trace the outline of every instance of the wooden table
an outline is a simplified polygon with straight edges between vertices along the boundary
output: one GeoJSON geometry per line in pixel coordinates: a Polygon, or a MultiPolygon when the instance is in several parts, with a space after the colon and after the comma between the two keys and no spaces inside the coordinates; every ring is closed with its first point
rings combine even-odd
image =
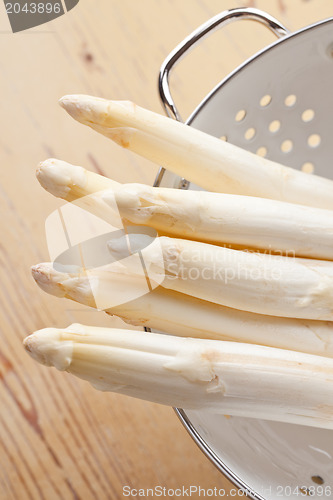
{"type": "MultiPolygon", "coordinates": [[[[169,488],[196,485],[229,489],[232,485],[220,474],[199,450],[182,426],[172,409],[118,395],[99,393],[88,384],[63,373],[37,365],[24,352],[21,342],[27,334],[47,326],[64,327],[75,321],[87,324],[125,326],[122,322],[68,301],[48,296],[38,289],[30,275],[30,265],[48,260],[44,226],[46,217],[62,203],[42,190],[35,178],[34,171],[39,161],[54,156],[102,173],[122,182],[153,182],[157,167],[134,156],[70,119],[57,104],[58,98],[67,93],[85,93],[118,99],[128,99],[158,112],[162,112],[157,93],[157,76],[160,64],[169,51],[192,30],[219,11],[247,4],[267,10],[294,30],[333,14],[332,2],[325,0],[263,0],[242,2],[238,0],[97,0],[82,0],[71,12],[43,26],[13,35],[10,30],[2,1],[0,9],[0,109],[1,117],[0,154],[1,158],[0,181],[1,234],[0,249],[1,280],[0,285],[1,374],[0,395],[0,500],[70,499],[97,500],[123,498],[122,490],[125,485],[135,488],[147,488],[159,485],[169,488]]],[[[213,35],[191,54],[176,70],[172,80],[175,95],[184,117],[218,81],[247,57],[273,40],[273,36],[260,26],[242,22],[213,35]]]]}

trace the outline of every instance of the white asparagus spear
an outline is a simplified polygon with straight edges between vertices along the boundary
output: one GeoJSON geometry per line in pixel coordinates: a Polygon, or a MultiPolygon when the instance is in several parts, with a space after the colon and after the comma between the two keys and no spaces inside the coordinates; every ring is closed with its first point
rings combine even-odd
{"type": "MultiPolygon", "coordinates": [[[[329,322],[282,318],[251,313],[229,308],[159,287],[148,293],[128,302],[106,309],[106,313],[120,317],[126,322],[133,325],[150,327],[158,331],[180,336],[233,341],[263,345],[313,354],[329,357],[333,357],[333,323],[329,322]]],[[[104,292],[110,296],[119,288],[119,282],[128,287],[129,294],[134,285],[132,276],[118,275],[117,280],[111,279],[109,274],[96,272],[93,282],[86,275],[61,272],[55,270],[51,263],[45,263],[32,267],[32,273],[34,278],[39,286],[48,293],[58,297],[65,297],[88,306],[96,307],[92,288],[98,286],[97,282],[102,280],[106,282],[103,287],[104,292]]]]}
{"type": "Polygon", "coordinates": [[[311,176],[300,171],[286,167],[255,155],[193,128],[144,109],[130,102],[124,101],[110,101],[105,99],[82,95],[68,95],[61,98],[60,103],[73,118],[101,133],[122,146],[131,150],[210,191],[238,194],[268,198],[328,209],[333,209],[333,181],[316,176],[311,176]]]}
{"type": "Polygon", "coordinates": [[[191,409],[203,409],[223,414],[252,417],[333,429],[333,359],[260,346],[200,339],[191,339],[132,331],[84,326],[75,324],[65,329],[48,328],[36,332],[25,339],[24,345],[29,354],[37,361],[47,366],[53,366],[60,370],[65,370],[80,378],[88,381],[99,390],[115,392],[163,404],[191,409]]]}
{"type": "MultiPolygon", "coordinates": [[[[151,282],[159,282],[163,287],[233,308],[267,315],[318,320],[333,320],[333,263],[329,261],[295,258],[236,250],[188,240],[164,237],[151,238],[151,243],[143,247],[141,234],[132,234],[129,241],[126,237],[115,238],[107,243],[114,259],[121,260],[128,256],[130,251],[134,253],[141,249],[142,256],[151,282]]],[[[132,267],[131,272],[136,273],[136,269],[132,267]]]]}
{"type": "Polygon", "coordinates": [[[70,201],[80,199],[83,203],[85,193],[90,201],[84,207],[95,213],[100,205],[99,212],[104,219],[108,220],[112,218],[112,213],[108,211],[108,206],[112,209],[116,206],[125,224],[147,225],[161,233],[210,243],[238,245],[249,248],[263,249],[300,256],[322,259],[333,259],[333,212],[331,211],[271,200],[245,196],[164,188],[155,188],[141,184],[116,184],[114,189],[110,188],[110,180],[100,176],[100,188],[104,191],[94,192],[94,185],[89,185],[89,176],[85,174],[87,181],[84,187],[71,181],[82,173],[82,168],[66,164],[66,175],[62,175],[63,163],[52,159],[52,165],[48,161],[41,164],[37,173],[37,177],[42,186],[54,195],[70,201]]]}

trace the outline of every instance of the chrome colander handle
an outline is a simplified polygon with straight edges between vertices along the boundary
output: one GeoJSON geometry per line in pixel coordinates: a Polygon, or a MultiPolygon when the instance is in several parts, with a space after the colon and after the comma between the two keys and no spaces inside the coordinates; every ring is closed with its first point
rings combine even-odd
{"type": "Polygon", "coordinates": [[[291,32],[286,28],[276,19],[263,11],[253,8],[235,8],[223,12],[215,16],[200,26],[187,37],[173,50],[170,53],[161,65],[159,76],[159,92],[161,101],[168,116],[179,121],[183,121],[172,97],[169,84],[169,78],[170,72],[175,64],[185,55],[187,51],[197,44],[203,38],[217,29],[235,20],[252,20],[263,24],[279,38],[281,38],[291,32]]]}

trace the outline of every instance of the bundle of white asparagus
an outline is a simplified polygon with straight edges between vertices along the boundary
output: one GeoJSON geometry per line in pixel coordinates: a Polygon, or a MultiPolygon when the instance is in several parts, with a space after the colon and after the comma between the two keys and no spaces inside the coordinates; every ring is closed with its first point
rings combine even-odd
{"type": "Polygon", "coordinates": [[[83,304],[101,309],[133,325],[148,327],[170,335],[74,325],[62,330],[50,329],[41,330],[25,339],[25,347],[32,357],[43,364],[67,371],[90,382],[96,387],[183,408],[201,408],[230,415],[240,415],[333,429],[333,217],[333,182],[288,168],[256,156],[201,132],[126,102],[114,102],[86,96],[66,96],[60,102],[72,116],[125,147],[144,156],[210,191],[189,191],[152,187],[140,184],[122,184],[53,158],[41,163],[37,171],[37,179],[47,191],[95,215],[115,227],[126,228],[122,236],[104,241],[111,263],[94,267],[57,265],[45,263],[32,267],[33,277],[41,288],[52,295],[69,298],[83,304]],[[157,237],[150,237],[141,227],[150,227],[157,231],[157,237]]]}

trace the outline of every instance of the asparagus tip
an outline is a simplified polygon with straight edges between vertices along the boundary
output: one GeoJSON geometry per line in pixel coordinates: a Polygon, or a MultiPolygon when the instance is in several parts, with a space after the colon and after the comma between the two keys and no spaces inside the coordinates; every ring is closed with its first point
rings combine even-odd
{"type": "Polygon", "coordinates": [[[83,188],[86,183],[85,170],[81,167],[72,165],[64,161],[51,158],[44,161],[39,164],[36,173],[36,177],[43,188],[55,196],[61,198],[66,198],[72,187],[79,188],[83,188]]]}
{"type": "MultiPolygon", "coordinates": [[[[129,128],[133,127],[132,121],[127,115],[132,116],[137,107],[132,101],[108,100],[103,98],[85,95],[66,95],[59,100],[60,105],[76,120],[91,127],[108,136],[111,132],[113,140],[113,134],[109,129],[117,128],[115,140],[118,138],[119,128],[129,128]]],[[[128,134],[129,130],[121,133],[128,134]]],[[[123,142],[127,142],[122,140],[122,145],[124,146],[123,142]]]]}
{"type": "Polygon", "coordinates": [[[82,117],[82,114],[81,110],[82,104],[86,102],[88,97],[89,96],[79,95],[66,95],[59,99],[59,103],[61,107],[65,109],[69,114],[71,116],[75,119],[79,121],[81,121],[82,117]]]}
{"type": "Polygon", "coordinates": [[[79,96],[74,94],[75,95],[69,95],[71,94],[67,95],[66,95],[60,98],[58,102],[59,102],[60,106],[64,108],[65,109],[67,109],[67,106],[79,101],[79,96]]]}
{"type": "Polygon", "coordinates": [[[36,332],[24,339],[23,346],[30,356],[36,361],[46,366],[53,366],[60,370],[66,370],[72,362],[73,343],[70,341],[61,341],[61,332],[54,328],[46,328],[36,332]]]}
{"type": "Polygon", "coordinates": [[[31,267],[32,275],[37,284],[41,289],[49,294],[59,297],[64,297],[66,292],[62,289],[61,282],[55,278],[59,277],[60,273],[56,271],[50,263],[41,263],[31,267]]]}

